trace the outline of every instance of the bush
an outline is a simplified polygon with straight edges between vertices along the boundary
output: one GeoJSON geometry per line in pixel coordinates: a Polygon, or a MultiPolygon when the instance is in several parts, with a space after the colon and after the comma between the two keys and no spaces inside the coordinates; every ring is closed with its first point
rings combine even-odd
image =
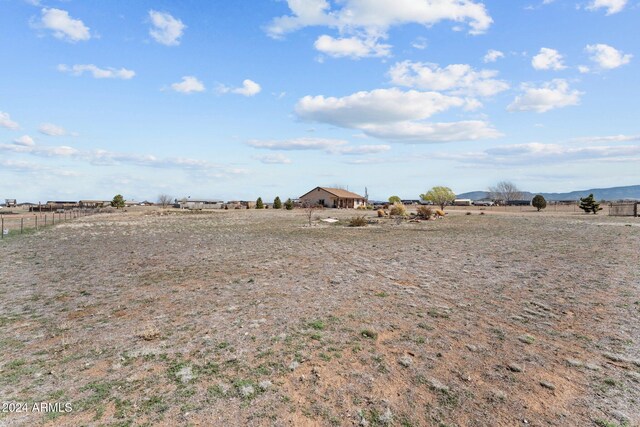
{"type": "Polygon", "coordinates": [[[256,201],[255,209],[264,209],[264,204],[261,198],[262,197],[258,197],[258,199],[256,201]]]}
{"type": "Polygon", "coordinates": [[[443,217],[445,216],[445,212],[443,210],[437,209],[436,208],[435,215],[439,217],[443,217]]]}
{"type": "Polygon", "coordinates": [[[288,210],[293,210],[294,206],[294,204],[293,202],[289,197],[286,202],[284,204],[285,209],[288,210]]]}
{"type": "Polygon", "coordinates": [[[401,203],[401,200],[399,196],[394,195],[388,198],[389,203],[395,204],[396,203],[401,203]]]}
{"type": "Polygon", "coordinates": [[[361,227],[365,226],[369,223],[368,222],[365,216],[361,215],[362,216],[356,216],[351,218],[349,222],[349,226],[354,227],[361,227]]]}
{"type": "Polygon", "coordinates": [[[392,207],[391,205],[390,211],[390,215],[393,216],[403,216],[401,217],[407,216],[407,211],[405,206],[401,203],[394,203],[392,207]]]}
{"type": "Polygon", "coordinates": [[[432,208],[428,206],[424,206],[422,205],[417,207],[417,216],[422,219],[429,220],[433,214],[434,213],[432,208]]]}
{"type": "Polygon", "coordinates": [[[382,209],[378,209],[377,212],[377,216],[381,218],[382,217],[384,217],[388,214],[382,209]]]}

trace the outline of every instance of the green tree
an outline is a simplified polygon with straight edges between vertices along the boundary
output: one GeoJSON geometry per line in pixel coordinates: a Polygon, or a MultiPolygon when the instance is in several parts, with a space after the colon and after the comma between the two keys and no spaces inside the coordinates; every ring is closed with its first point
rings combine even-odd
{"type": "Polygon", "coordinates": [[[428,201],[440,206],[443,211],[446,205],[452,203],[455,199],[455,194],[450,188],[442,186],[437,186],[432,188],[426,193],[420,195],[420,198],[425,201],[428,201]]]}
{"type": "Polygon", "coordinates": [[[390,197],[389,196],[388,200],[390,204],[399,203],[401,203],[401,200],[399,196],[394,195],[390,197]]]}
{"type": "Polygon", "coordinates": [[[593,214],[597,214],[597,211],[602,210],[599,203],[595,201],[593,194],[588,195],[590,196],[584,198],[580,198],[580,202],[579,207],[587,213],[592,212],[593,214]]]}
{"type": "Polygon", "coordinates": [[[273,207],[275,209],[281,209],[282,207],[282,203],[279,197],[280,196],[276,196],[275,200],[274,198],[273,207]]]}
{"type": "Polygon", "coordinates": [[[285,203],[284,206],[286,210],[293,210],[294,206],[294,205],[293,201],[289,198],[288,198],[285,203]]]}
{"type": "Polygon", "coordinates": [[[258,197],[257,201],[256,199],[256,204],[255,209],[264,209],[264,204],[261,198],[262,197],[258,197]]]}
{"type": "Polygon", "coordinates": [[[118,194],[117,195],[116,194],[111,202],[111,206],[116,208],[119,209],[124,207],[125,205],[125,201],[122,195],[118,194]]]}
{"type": "Polygon", "coordinates": [[[532,200],[532,206],[534,206],[539,211],[546,208],[547,204],[546,199],[541,195],[536,195],[532,200]]]}

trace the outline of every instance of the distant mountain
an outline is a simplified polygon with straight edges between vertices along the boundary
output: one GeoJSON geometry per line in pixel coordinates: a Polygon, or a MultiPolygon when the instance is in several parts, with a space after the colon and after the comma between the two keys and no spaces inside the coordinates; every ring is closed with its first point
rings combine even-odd
{"type": "MultiPolygon", "coordinates": [[[[540,194],[544,196],[546,200],[579,200],[579,198],[588,196],[589,194],[593,193],[595,199],[611,201],[627,199],[631,199],[640,200],[640,185],[582,190],[563,193],[539,193],[523,192],[523,199],[531,199],[536,194],[540,194]]],[[[465,193],[458,194],[456,198],[463,199],[479,200],[490,197],[487,191],[473,191],[465,193]]]]}

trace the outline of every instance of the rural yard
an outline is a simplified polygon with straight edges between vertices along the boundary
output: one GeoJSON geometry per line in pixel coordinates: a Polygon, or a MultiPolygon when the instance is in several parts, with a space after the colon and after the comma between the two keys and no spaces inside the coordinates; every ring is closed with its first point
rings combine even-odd
{"type": "Polygon", "coordinates": [[[304,211],[238,210],[207,212],[150,209],[100,214],[74,219],[36,232],[11,236],[0,243],[0,394],[2,402],[28,403],[29,410],[0,412],[0,426],[99,426],[159,425],[224,426],[636,426],[640,424],[640,219],[564,212],[489,212],[450,210],[445,219],[417,222],[378,219],[373,211],[364,212],[374,223],[362,228],[348,227],[348,219],[362,212],[353,210],[316,210],[314,218],[339,217],[340,223],[315,222],[310,228],[304,211]],[[35,402],[70,403],[73,410],[41,413],[30,409],[35,402]]]}

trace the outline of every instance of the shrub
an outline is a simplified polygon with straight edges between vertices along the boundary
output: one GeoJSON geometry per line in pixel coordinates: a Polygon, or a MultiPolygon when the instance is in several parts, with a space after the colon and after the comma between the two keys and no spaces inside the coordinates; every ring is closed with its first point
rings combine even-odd
{"type": "Polygon", "coordinates": [[[384,217],[388,214],[382,209],[378,209],[377,212],[377,216],[380,217],[384,217]]]}
{"type": "Polygon", "coordinates": [[[365,226],[369,223],[368,222],[365,216],[361,215],[362,216],[356,216],[351,218],[349,224],[349,226],[354,227],[361,227],[365,226]]]}
{"type": "Polygon", "coordinates": [[[358,210],[367,210],[368,208],[368,207],[364,205],[361,205],[356,208],[358,210]]]}
{"type": "Polygon", "coordinates": [[[417,216],[421,218],[426,220],[430,219],[433,214],[433,210],[431,207],[422,205],[417,207],[417,216]]]}
{"type": "Polygon", "coordinates": [[[124,208],[125,206],[125,201],[122,195],[118,194],[117,194],[113,199],[111,202],[111,206],[117,208],[117,209],[124,208]]]}
{"type": "Polygon", "coordinates": [[[294,206],[294,205],[293,201],[289,198],[288,198],[284,205],[285,209],[288,210],[293,210],[294,206]]]}
{"type": "Polygon", "coordinates": [[[534,206],[539,211],[542,209],[546,208],[547,204],[546,200],[545,199],[542,195],[536,195],[532,200],[532,206],[534,206]]]}
{"type": "Polygon", "coordinates": [[[258,199],[256,201],[255,209],[264,209],[264,204],[261,198],[262,197],[258,197],[258,199]]]}
{"type": "Polygon", "coordinates": [[[579,208],[583,210],[587,213],[592,212],[593,214],[597,214],[597,211],[602,210],[599,203],[595,201],[593,194],[588,195],[590,196],[584,198],[580,198],[580,201],[579,208]]]}
{"type": "Polygon", "coordinates": [[[444,210],[445,206],[454,202],[456,196],[450,188],[441,186],[434,187],[426,193],[419,196],[422,200],[431,202],[436,205],[439,205],[441,210],[444,210]]]}
{"type": "Polygon", "coordinates": [[[390,211],[390,215],[395,216],[403,216],[401,217],[407,216],[407,211],[405,206],[401,203],[394,203],[392,207],[391,205],[390,211]]]}
{"type": "Polygon", "coordinates": [[[274,198],[273,207],[275,209],[281,209],[282,207],[282,203],[279,197],[280,196],[276,196],[275,200],[274,198]]]}
{"type": "Polygon", "coordinates": [[[445,215],[444,211],[439,209],[436,209],[435,214],[436,216],[440,217],[444,217],[445,215]]]}

